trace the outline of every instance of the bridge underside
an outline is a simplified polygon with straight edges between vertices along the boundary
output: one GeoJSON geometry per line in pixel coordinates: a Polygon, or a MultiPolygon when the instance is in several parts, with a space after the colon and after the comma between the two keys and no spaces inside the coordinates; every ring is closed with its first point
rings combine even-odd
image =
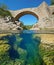
{"type": "Polygon", "coordinates": [[[34,16],[39,19],[38,15],[37,15],[33,12],[29,11],[25,11],[20,13],[13,19],[18,20],[20,20],[18,19],[24,15],[29,14],[30,14],[34,16]]]}

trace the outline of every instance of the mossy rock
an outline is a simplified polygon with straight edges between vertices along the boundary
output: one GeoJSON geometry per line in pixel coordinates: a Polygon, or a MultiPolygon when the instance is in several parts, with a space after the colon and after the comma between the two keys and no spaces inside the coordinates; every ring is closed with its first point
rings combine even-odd
{"type": "Polygon", "coordinates": [[[54,65],[54,46],[52,47],[52,45],[49,44],[49,45],[46,45],[46,47],[42,45],[45,45],[45,43],[41,43],[39,47],[40,48],[40,54],[42,58],[46,65],[54,65]],[[49,46],[49,48],[47,48],[49,46]],[[50,49],[53,48],[53,49],[50,49]],[[50,45],[50,46],[49,45],[50,45]],[[47,48],[47,49],[46,48],[47,48]]]}

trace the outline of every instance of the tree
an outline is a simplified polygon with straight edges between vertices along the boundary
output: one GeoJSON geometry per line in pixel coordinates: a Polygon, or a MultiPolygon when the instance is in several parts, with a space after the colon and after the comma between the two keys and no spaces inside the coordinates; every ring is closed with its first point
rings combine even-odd
{"type": "Polygon", "coordinates": [[[12,17],[11,13],[8,11],[8,8],[6,4],[0,3],[0,15],[1,17],[10,16],[12,17]]]}
{"type": "Polygon", "coordinates": [[[8,9],[7,5],[3,3],[0,3],[0,8],[4,9],[4,10],[8,9]]]}
{"type": "Polygon", "coordinates": [[[51,5],[54,5],[54,0],[51,0],[51,5]]]}

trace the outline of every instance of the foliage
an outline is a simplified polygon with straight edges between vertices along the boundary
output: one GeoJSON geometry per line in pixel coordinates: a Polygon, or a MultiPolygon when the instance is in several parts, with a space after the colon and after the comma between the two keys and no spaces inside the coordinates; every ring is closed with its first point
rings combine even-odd
{"type": "Polygon", "coordinates": [[[51,0],[51,5],[54,5],[54,0],[51,0]]]}
{"type": "Polygon", "coordinates": [[[25,30],[30,30],[32,27],[32,25],[24,25],[23,28],[25,30]]]}
{"type": "Polygon", "coordinates": [[[7,10],[2,9],[4,8],[0,8],[0,16],[3,17],[8,16],[12,16],[11,13],[7,10]]]}
{"type": "Polygon", "coordinates": [[[31,29],[33,25],[23,25],[25,24],[21,21],[20,20],[21,24],[20,26],[24,29],[22,30],[30,30],[30,27],[31,29]]]}
{"type": "Polygon", "coordinates": [[[0,3],[0,8],[4,9],[4,10],[8,9],[7,5],[3,4],[5,3],[0,3]]]}
{"type": "Polygon", "coordinates": [[[25,25],[26,29],[29,30],[32,28],[32,25],[25,25]]]}
{"type": "Polygon", "coordinates": [[[54,45],[47,44],[45,43],[41,43],[40,46],[40,53],[42,57],[44,62],[45,62],[46,65],[54,65],[54,45]]]}
{"type": "Polygon", "coordinates": [[[12,17],[11,13],[6,9],[8,8],[7,5],[3,4],[0,3],[0,15],[1,17],[10,16],[12,17]]]}
{"type": "Polygon", "coordinates": [[[49,44],[43,43],[40,44],[41,39],[39,34],[33,34],[35,35],[29,34],[23,34],[21,38],[20,34],[11,34],[13,35],[9,34],[10,35],[6,34],[1,34],[0,37],[0,65],[26,65],[24,64],[29,65],[54,65],[54,44],[53,43],[49,44]],[[25,48],[21,47],[23,43],[24,47],[27,47],[25,48]]]}
{"type": "MultiPolygon", "coordinates": [[[[0,40],[0,65],[5,65],[5,63],[9,60],[8,51],[10,47],[9,43],[8,45],[8,40],[2,40],[4,39],[0,40]]],[[[1,36],[1,38],[2,38],[2,37],[1,36]]]]}

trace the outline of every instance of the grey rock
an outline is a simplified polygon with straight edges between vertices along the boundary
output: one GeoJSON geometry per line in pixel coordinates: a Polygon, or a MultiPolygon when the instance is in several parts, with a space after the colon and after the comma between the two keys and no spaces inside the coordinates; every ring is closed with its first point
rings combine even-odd
{"type": "Polygon", "coordinates": [[[16,22],[18,23],[16,24],[15,25],[13,21],[9,21],[12,19],[9,17],[9,16],[4,18],[0,18],[0,30],[18,30],[18,29],[22,30],[22,28],[20,26],[21,23],[20,22],[16,22]]]}

